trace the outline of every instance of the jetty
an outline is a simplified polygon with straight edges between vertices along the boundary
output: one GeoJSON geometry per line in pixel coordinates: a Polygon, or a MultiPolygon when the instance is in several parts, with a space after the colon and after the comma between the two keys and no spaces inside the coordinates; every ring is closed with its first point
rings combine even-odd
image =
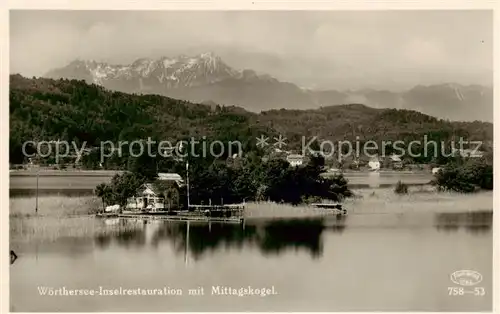
{"type": "Polygon", "coordinates": [[[347,214],[347,210],[344,208],[343,208],[342,204],[336,203],[314,203],[310,205],[317,208],[320,208],[332,210],[336,212],[338,214],[342,214],[346,215],[347,214]]]}
{"type": "Polygon", "coordinates": [[[98,213],[94,216],[105,218],[131,218],[158,219],[182,221],[207,221],[230,222],[234,222],[243,223],[245,204],[228,204],[226,205],[189,205],[188,210],[159,210],[155,209],[137,210],[118,210],[110,212],[98,213]]]}

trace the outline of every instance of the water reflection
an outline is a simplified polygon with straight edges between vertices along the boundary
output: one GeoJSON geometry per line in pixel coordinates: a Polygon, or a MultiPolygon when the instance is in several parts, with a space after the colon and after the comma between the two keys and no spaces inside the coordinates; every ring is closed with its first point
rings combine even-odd
{"type": "Polygon", "coordinates": [[[95,244],[102,248],[107,248],[113,243],[124,247],[145,246],[157,247],[163,242],[168,242],[179,255],[189,253],[193,259],[198,260],[206,254],[215,252],[224,249],[235,249],[240,250],[245,247],[257,247],[264,255],[277,255],[289,250],[302,251],[309,253],[314,259],[321,256],[323,251],[322,234],[325,230],[332,232],[342,232],[345,227],[345,216],[337,217],[333,216],[332,218],[263,220],[243,224],[184,222],[180,222],[153,220],[141,220],[119,219],[118,227],[112,231],[95,235],[95,244]]]}
{"type": "MultiPolygon", "coordinates": [[[[107,248],[113,244],[126,248],[157,247],[164,243],[168,243],[178,255],[189,254],[192,259],[198,260],[207,254],[215,253],[220,250],[240,250],[244,248],[258,248],[263,255],[279,255],[285,252],[294,251],[300,251],[308,253],[312,258],[320,258],[323,253],[323,247],[322,236],[324,232],[342,233],[347,226],[346,222],[348,216],[331,216],[326,218],[298,219],[253,220],[244,224],[193,222],[180,222],[156,220],[132,219],[122,219],[102,220],[111,227],[103,233],[95,234],[95,244],[101,248],[107,248]]],[[[474,234],[487,232],[491,230],[492,224],[492,211],[456,213],[439,213],[434,215],[434,227],[440,231],[452,232],[463,229],[474,234]]]]}
{"type": "Polygon", "coordinates": [[[463,228],[464,229],[472,233],[484,233],[490,231],[492,227],[493,215],[493,211],[475,211],[477,212],[454,213],[439,213],[435,215],[435,220],[434,225],[438,230],[451,232],[452,231],[457,231],[463,228]]]}

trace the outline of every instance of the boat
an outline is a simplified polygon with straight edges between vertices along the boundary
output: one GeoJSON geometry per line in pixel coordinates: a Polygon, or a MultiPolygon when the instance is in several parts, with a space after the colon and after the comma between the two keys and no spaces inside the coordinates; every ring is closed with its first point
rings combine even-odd
{"type": "Polygon", "coordinates": [[[107,218],[111,218],[118,217],[119,214],[115,212],[111,213],[107,212],[103,212],[105,213],[99,212],[101,213],[96,213],[95,216],[98,217],[107,218]]]}
{"type": "Polygon", "coordinates": [[[347,210],[344,208],[343,208],[342,204],[336,203],[313,203],[311,205],[317,208],[329,209],[334,211],[338,214],[342,214],[346,215],[347,214],[347,210]]]}

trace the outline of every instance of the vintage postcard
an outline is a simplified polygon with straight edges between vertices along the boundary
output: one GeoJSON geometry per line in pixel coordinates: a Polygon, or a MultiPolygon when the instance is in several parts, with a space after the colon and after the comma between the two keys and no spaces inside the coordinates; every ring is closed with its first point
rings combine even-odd
{"type": "Polygon", "coordinates": [[[260,9],[138,10],[9,9],[8,107],[9,161],[8,243],[10,254],[8,296],[10,312],[318,312],[493,312],[494,289],[493,167],[494,159],[493,52],[494,8],[409,10],[285,9],[265,9],[260,9]]]}

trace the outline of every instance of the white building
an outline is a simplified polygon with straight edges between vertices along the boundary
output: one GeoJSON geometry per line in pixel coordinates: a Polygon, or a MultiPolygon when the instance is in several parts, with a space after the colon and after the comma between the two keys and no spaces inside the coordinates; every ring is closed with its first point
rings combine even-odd
{"type": "Polygon", "coordinates": [[[403,168],[403,163],[401,157],[397,155],[392,155],[391,154],[390,159],[392,166],[392,168],[396,169],[400,169],[403,168]]]}
{"type": "Polygon", "coordinates": [[[452,148],[452,152],[454,156],[459,155],[462,157],[476,158],[480,158],[483,157],[484,153],[481,151],[473,149],[460,149],[452,148]]]}
{"type": "Polygon", "coordinates": [[[292,155],[288,155],[286,159],[290,164],[292,166],[299,166],[303,164],[304,158],[302,155],[296,154],[290,154],[292,155]]]}
{"type": "Polygon", "coordinates": [[[379,170],[381,166],[380,161],[376,158],[374,158],[368,162],[368,166],[370,169],[370,171],[377,171],[379,170]]]}
{"type": "Polygon", "coordinates": [[[128,199],[127,209],[135,209],[139,210],[143,209],[153,211],[164,208],[164,198],[159,196],[159,191],[155,188],[153,184],[147,183],[143,185],[140,193],[134,197],[128,199]]]}
{"type": "Polygon", "coordinates": [[[433,169],[431,170],[433,175],[438,174],[441,169],[442,168],[436,167],[435,168],[431,168],[433,169]]]}
{"type": "Polygon", "coordinates": [[[178,208],[180,200],[179,188],[185,184],[182,178],[178,173],[158,173],[158,180],[168,182],[167,187],[159,187],[152,183],[148,183],[144,184],[140,192],[136,196],[131,198],[128,200],[127,209],[155,211],[171,207],[174,205],[178,208]]]}
{"type": "Polygon", "coordinates": [[[390,158],[392,162],[400,162],[402,161],[400,157],[401,156],[395,155],[391,155],[390,158]]]}

